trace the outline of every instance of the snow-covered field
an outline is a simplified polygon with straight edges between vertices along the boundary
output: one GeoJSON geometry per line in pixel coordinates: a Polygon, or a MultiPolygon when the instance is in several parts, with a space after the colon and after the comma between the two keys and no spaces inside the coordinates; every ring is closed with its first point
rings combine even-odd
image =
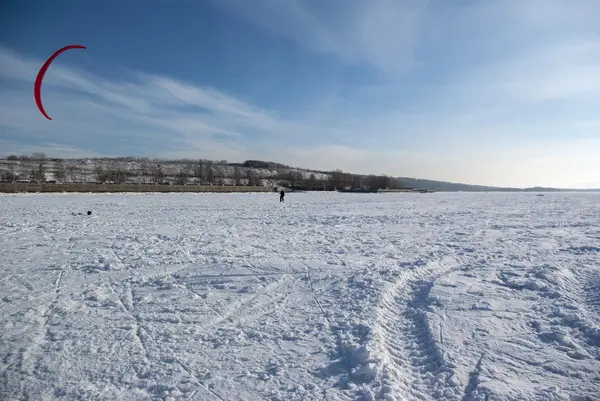
{"type": "Polygon", "coordinates": [[[2,195],[0,199],[0,400],[182,400],[587,400],[600,400],[600,194],[461,194],[306,194],[288,194],[281,204],[276,194],[222,194],[2,195]],[[93,210],[92,216],[73,214],[93,210]]]}

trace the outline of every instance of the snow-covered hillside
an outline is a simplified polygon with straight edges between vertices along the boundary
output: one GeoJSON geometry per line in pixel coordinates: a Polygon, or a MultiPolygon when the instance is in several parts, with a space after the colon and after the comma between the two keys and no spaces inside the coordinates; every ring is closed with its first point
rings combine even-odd
{"type": "Polygon", "coordinates": [[[288,195],[282,204],[276,194],[0,195],[0,399],[201,400],[596,400],[600,391],[600,194],[557,194],[536,197],[529,194],[372,194],[309,193],[288,195]]]}
{"type": "Polygon", "coordinates": [[[233,185],[257,185],[276,186],[281,182],[288,184],[299,184],[302,180],[315,186],[330,179],[328,174],[301,169],[276,166],[268,168],[236,166],[225,162],[181,160],[172,161],[141,159],[54,159],[19,158],[14,160],[0,159],[0,182],[55,181],[65,183],[113,182],[126,183],[159,183],[233,185]]]}

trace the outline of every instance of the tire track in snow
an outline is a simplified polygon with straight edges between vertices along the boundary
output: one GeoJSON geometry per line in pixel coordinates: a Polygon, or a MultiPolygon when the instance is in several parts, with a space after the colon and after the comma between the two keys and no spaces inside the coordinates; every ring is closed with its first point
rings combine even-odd
{"type": "Polygon", "coordinates": [[[583,298],[586,308],[587,309],[593,312],[597,321],[600,321],[600,269],[596,269],[596,270],[583,273],[583,279],[582,277],[583,287],[583,298]]]}
{"type": "MultiPolygon", "coordinates": [[[[439,278],[453,270],[456,264],[453,258],[451,264],[441,261],[432,263],[428,266],[407,271],[383,294],[377,313],[377,323],[374,329],[377,351],[383,363],[382,372],[382,386],[379,397],[387,400],[406,399],[429,400],[434,398],[441,400],[459,400],[457,393],[462,393],[451,379],[453,372],[444,360],[443,351],[435,345],[434,333],[428,324],[427,310],[429,294],[434,282],[439,278]]],[[[440,334],[444,331],[440,327],[440,334]]]]}
{"type": "Polygon", "coordinates": [[[580,299],[580,303],[585,313],[584,315],[585,323],[579,327],[586,339],[586,343],[591,346],[596,347],[600,347],[600,269],[597,268],[593,269],[589,269],[580,275],[579,289],[580,299]]]}

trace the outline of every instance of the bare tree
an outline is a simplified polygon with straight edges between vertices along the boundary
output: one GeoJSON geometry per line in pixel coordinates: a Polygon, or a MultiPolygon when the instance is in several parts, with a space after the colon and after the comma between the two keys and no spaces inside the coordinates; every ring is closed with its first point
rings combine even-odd
{"type": "Polygon", "coordinates": [[[236,166],[234,169],[234,177],[235,185],[237,186],[241,186],[242,184],[242,172],[240,168],[241,167],[236,166]]]}
{"type": "Polygon", "coordinates": [[[262,185],[262,180],[260,176],[254,170],[250,169],[247,172],[247,176],[249,185],[254,186],[258,186],[262,185]]]}
{"type": "Polygon", "coordinates": [[[55,169],[54,176],[57,181],[63,182],[66,176],[66,172],[65,165],[63,160],[57,160],[55,163],[55,169]]]}
{"type": "Polygon", "coordinates": [[[29,170],[29,177],[30,181],[39,182],[39,177],[38,170],[35,168],[33,168],[29,170]]]}
{"type": "Polygon", "coordinates": [[[41,160],[37,165],[37,166],[31,169],[30,172],[30,178],[32,181],[36,181],[39,183],[45,182],[45,174],[46,170],[45,167],[45,163],[41,160]]]}
{"type": "Polygon", "coordinates": [[[185,183],[187,183],[190,177],[193,177],[194,173],[193,164],[189,161],[185,163],[182,169],[182,171],[185,176],[185,183]]]}
{"type": "Polygon", "coordinates": [[[211,163],[209,162],[206,167],[206,181],[211,185],[213,184],[214,180],[214,173],[215,173],[211,163]]]}
{"type": "Polygon", "coordinates": [[[204,182],[206,178],[206,170],[205,168],[202,160],[198,160],[198,161],[194,166],[194,177],[195,177],[201,182],[199,183],[204,183],[204,182]]]}
{"type": "Polygon", "coordinates": [[[221,167],[217,165],[213,169],[213,180],[216,185],[220,186],[224,185],[224,181],[223,176],[224,178],[224,172],[221,167]]]}
{"type": "Polygon", "coordinates": [[[19,177],[13,172],[15,171],[3,171],[0,175],[0,180],[3,182],[13,182],[19,177]]]}
{"type": "Polygon", "coordinates": [[[390,188],[391,184],[391,178],[385,175],[370,175],[365,178],[366,185],[370,188],[375,189],[379,189],[390,188]]]}
{"type": "Polygon", "coordinates": [[[31,180],[39,182],[45,182],[46,165],[45,160],[46,162],[46,157],[44,153],[33,153],[32,158],[38,162],[36,167],[31,169],[30,174],[31,180]]]}
{"type": "Polygon", "coordinates": [[[107,181],[108,177],[106,172],[102,165],[103,164],[97,164],[94,168],[94,172],[96,176],[96,178],[98,182],[103,183],[107,181]]]}
{"type": "Polygon", "coordinates": [[[301,172],[295,171],[290,170],[287,175],[287,179],[289,182],[290,187],[293,187],[301,184],[304,179],[304,178],[301,172]]]}
{"type": "Polygon", "coordinates": [[[153,182],[152,173],[152,168],[149,161],[142,161],[140,165],[140,169],[139,173],[143,178],[143,182],[147,183],[148,182],[148,178],[150,177],[150,181],[153,182]]]}
{"type": "Polygon", "coordinates": [[[160,183],[164,180],[165,176],[164,172],[159,164],[157,164],[153,166],[152,170],[153,182],[156,183],[160,183]]]}
{"type": "Polygon", "coordinates": [[[18,159],[10,159],[9,164],[9,175],[5,177],[8,179],[10,177],[9,181],[13,182],[18,180],[19,176],[19,174],[15,171],[16,167],[16,165],[18,162],[19,164],[18,159]]]}
{"type": "Polygon", "coordinates": [[[127,178],[127,172],[123,166],[118,162],[111,162],[105,172],[107,178],[111,181],[118,184],[122,184],[127,178]]]}
{"type": "Polygon", "coordinates": [[[66,177],[69,182],[73,182],[76,181],[78,170],[77,166],[73,164],[71,164],[67,166],[66,171],[66,177]]]}
{"type": "Polygon", "coordinates": [[[338,169],[331,174],[331,179],[330,177],[331,185],[335,188],[343,188],[344,186],[344,181],[343,174],[345,173],[341,172],[343,171],[338,169]]]}
{"type": "Polygon", "coordinates": [[[185,167],[181,167],[178,172],[175,179],[175,183],[178,185],[184,185],[186,184],[188,179],[188,175],[185,167]]]}
{"type": "Polygon", "coordinates": [[[248,185],[256,185],[254,184],[255,180],[255,173],[252,169],[248,169],[246,172],[246,177],[248,180],[248,185]]]}
{"type": "Polygon", "coordinates": [[[82,167],[81,171],[83,175],[83,181],[86,183],[90,182],[90,176],[94,174],[93,169],[87,162],[89,161],[86,161],[86,162],[82,167]]]}

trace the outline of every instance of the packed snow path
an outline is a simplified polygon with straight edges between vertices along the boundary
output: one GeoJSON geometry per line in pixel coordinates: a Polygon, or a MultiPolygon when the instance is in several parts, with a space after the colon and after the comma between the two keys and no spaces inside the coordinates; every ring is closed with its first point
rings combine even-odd
{"type": "Polygon", "coordinates": [[[289,194],[281,204],[277,194],[223,194],[3,195],[0,204],[0,399],[163,400],[594,400],[600,393],[600,194],[561,194],[536,197],[532,194],[289,194]]]}

